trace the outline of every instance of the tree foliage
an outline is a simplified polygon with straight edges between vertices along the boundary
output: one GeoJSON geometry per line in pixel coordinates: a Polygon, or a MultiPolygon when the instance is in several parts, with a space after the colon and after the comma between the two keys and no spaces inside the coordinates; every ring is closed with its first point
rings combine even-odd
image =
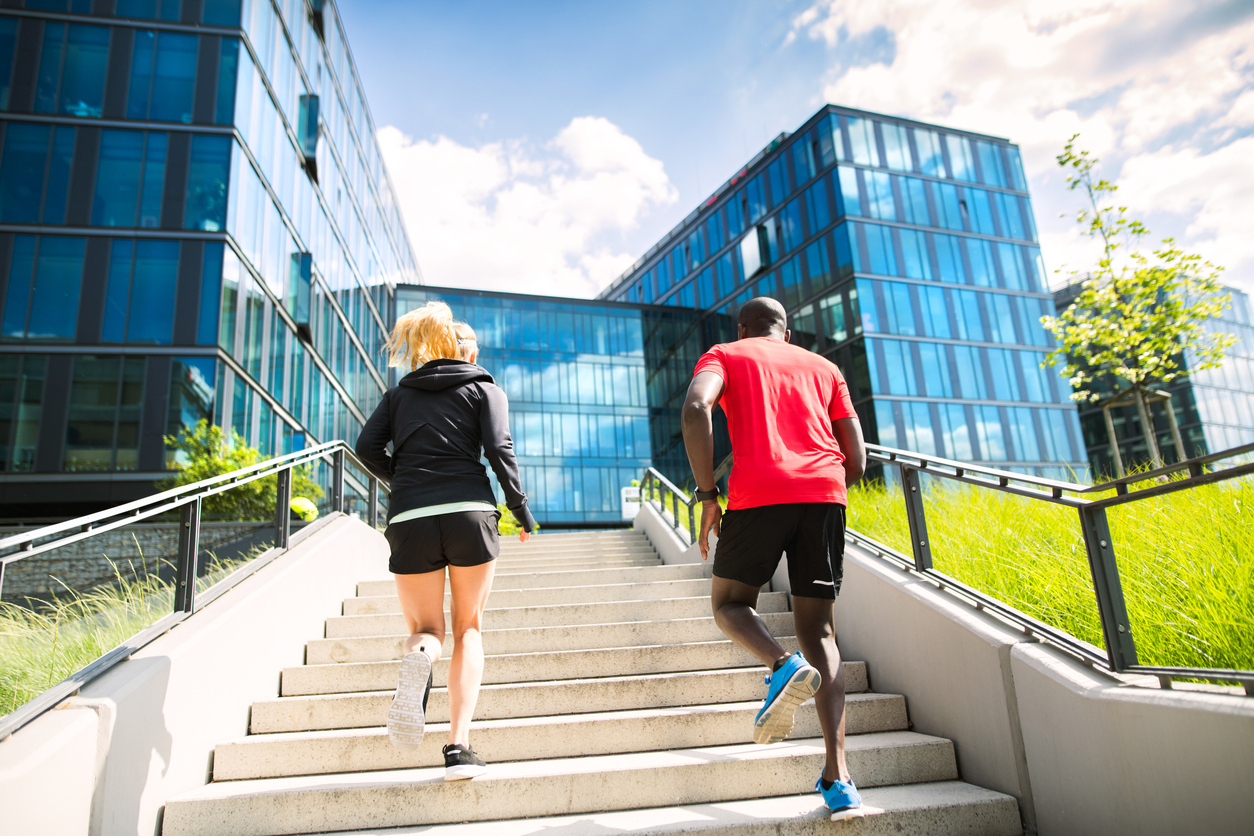
{"type": "Polygon", "coordinates": [[[1232,334],[1208,333],[1204,324],[1227,308],[1229,300],[1218,280],[1221,269],[1197,255],[1182,252],[1169,237],[1147,256],[1137,245],[1150,232],[1141,222],[1126,217],[1127,208],[1110,202],[1119,186],[1095,175],[1098,158],[1074,146],[1078,135],[1073,135],[1056,161],[1068,172],[1067,183],[1071,190],[1083,190],[1089,203],[1075,218],[1086,236],[1102,240],[1103,257],[1082,283],[1082,289],[1070,307],[1056,317],[1042,317],[1043,324],[1061,344],[1046,357],[1045,365],[1053,365],[1062,359],[1074,390],[1073,401],[1097,401],[1100,395],[1092,390],[1095,382],[1110,375],[1132,386],[1165,384],[1184,373],[1217,367],[1236,338],[1232,334]],[[1184,351],[1189,351],[1190,369],[1182,364],[1184,351]]]}
{"type": "MultiPolygon", "coordinates": [[[[187,485],[257,464],[263,460],[258,450],[248,446],[239,434],[233,432],[229,438],[221,428],[202,419],[191,429],[184,429],[176,436],[166,436],[164,440],[181,454],[178,474],[161,485],[165,489],[187,485]]],[[[208,520],[273,520],[277,495],[277,475],[270,475],[203,499],[202,514],[208,520]]],[[[292,496],[316,500],[322,497],[323,491],[313,479],[309,466],[292,469],[292,496]]]]}

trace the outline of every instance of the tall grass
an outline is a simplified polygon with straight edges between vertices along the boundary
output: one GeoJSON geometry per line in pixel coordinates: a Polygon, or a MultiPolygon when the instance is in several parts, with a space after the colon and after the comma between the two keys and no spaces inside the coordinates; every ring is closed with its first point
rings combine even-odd
{"type": "MultiPolygon", "coordinates": [[[[1238,479],[1108,508],[1113,545],[1140,664],[1254,670],[1254,479],[1238,479]]],[[[1096,601],[1076,511],[1064,507],[977,487],[931,483],[925,490],[924,503],[935,568],[1044,622],[1101,648],[1103,643],[1096,601]]],[[[849,527],[909,555],[911,549],[901,489],[880,484],[858,485],[849,492],[849,527]]]]}
{"type": "MultiPolygon", "coordinates": [[[[0,716],[14,710],[173,611],[173,584],[148,571],[141,552],[140,568],[125,572],[113,562],[115,582],[81,593],[67,587],[47,601],[30,602],[29,608],[12,603],[0,603],[0,716]]],[[[210,551],[207,570],[197,580],[197,591],[203,591],[257,555],[258,548],[251,553],[232,560],[220,560],[210,551]]]]}

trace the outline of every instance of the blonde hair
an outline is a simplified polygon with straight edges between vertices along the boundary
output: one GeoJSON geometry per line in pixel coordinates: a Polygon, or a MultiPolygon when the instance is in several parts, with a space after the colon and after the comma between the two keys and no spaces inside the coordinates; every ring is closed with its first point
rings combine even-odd
{"type": "Polygon", "coordinates": [[[459,359],[456,329],[451,310],[446,303],[439,301],[428,301],[423,307],[411,311],[398,318],[386,345],[389,366],[396,367],[407,365],[411,371],[436,359],[459,359]]]}
{"type": "Polygon", "coordinates": [[[454,329],[457,343],[458,359],[468,362],[472,362],[472,357],[478,348],[477,344],[471,345],[472,341],[477,343],[476,332],[466,322],[455,322],[454,329]]]}

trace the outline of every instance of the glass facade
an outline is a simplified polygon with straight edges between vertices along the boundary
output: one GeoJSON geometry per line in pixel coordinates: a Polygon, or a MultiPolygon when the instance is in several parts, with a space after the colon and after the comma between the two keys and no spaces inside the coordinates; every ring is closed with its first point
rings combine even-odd
{"type": "Polygon", "coordinates": [[[177,462],[162,438],[205,418],[231,429],[269,456],[332,438],[354,438],[389,381],[380,349],[394,314],[395,286],[421,282],[374,136],[375,132],[334,3],[282,0],[13,0],[0,7],[0,508],[0,516],[66,516],[143,495],[177,462]],[[75,474],[75,505],[64,503],[64,474],[75,474]]]}
{"type": "Polygon", "coordinates": [[[741,303],[757,295],[778,298],[788,311],[793,342],[831,358],[845,373],[868,439],[885,445],[1058,478],[1087,469],[1079,426],[1068,383],[1039,365],[1054,343],[1038,320],[1053,310],[1018,148],[1007,141],[829,105],[792,133],[777,138],[600,295],[603,299],[701,309],[704,344],[735,338],[731,320],[741,303]]]}
{"type": "MultiPolygon", "coordinates": [[[[650,466],[687,467],[679,435],[677,391],[681,397],[699,351],[695,312],[643,306],[426,287],[399,287],[395,298],[398,316],[437,298],[449,304],[455,316],[474,327],[480,348],[479,363],[490,372],[509,398],[511,429],[523,484],[533,513],[543,526],[621,523],[620,490],[650,466]]],[[[500,502],[504,499],[492,478],[500,502]]]]}
{"type": "MultiPolygon", "coordinates": [[[[1227,352],[1220,368],[1191,373],[1160,389],[1172,394],[1171,403],[1185,449],[1183,458],[1178,453],[1163,404],[1150,405],[1150,416],[1158,446],[1165,462],[1215,453],[1254,442],[1254,335],[1254,312],[1247,294],[1234,288],[1224,288],[1232,303],[1220,316],[1206,323],[1205,327],[1208,332],[1234,334],[1238,340],[1227,352]]],[[[1085,404],[1080,407],[1080,419],[1086,450],[1094,472],[1112,477],[1117,474],[1103,412],[1097,405],[1085,404]]],[[[1111,416],[1124,467],[1148,464],[1150,457],[1141,421],[1135,406],[1112,409],[1111,416]]],[[[1070,285],[1055,292],[1056,305],[1060,311],[1070,305],[1079,291],[1079,285],[1070,285]]],[[[1113,388],[1099,384],[1096,390],[1105,397],[1113,393],[1113,388]]],[[[1183,362],[1187,369],[1192,363],[1187,352],[1183,362]]]]}

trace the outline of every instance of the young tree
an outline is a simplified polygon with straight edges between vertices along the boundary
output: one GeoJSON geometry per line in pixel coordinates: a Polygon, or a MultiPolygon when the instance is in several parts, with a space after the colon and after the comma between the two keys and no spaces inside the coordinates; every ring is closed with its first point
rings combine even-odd
{"type": "MultiPolygon", "coordinates": [[[[1207,333],[1203,325],[1226,309],[1229,300],[1218,280],[1221,268],[1176,247],[1173,238],[1166,239],[1147,256],[1137,245],[1150,232],[1141,222],[1126,217],[1127,208],[1110,202],[1119,186],[1094,176],[1098,158],[1074,146],[1079,134],[1073,135],[1056,161],[1069,172],[1066,181],[1070,190],[1082,189],[1089,203],[1075,218],[1087,236],[1101,240],[1104,254],[1082,285],[1072,305],[1056,317],[1042,317],[1042,324],[1057,337],[1060,346],[1046,356],[1045,365],[1052,366],[1062,359],[1074,390],[1071,399],[1083,402],[1099,401],[1094,384],[1107,379],[1117,391],[1108,401],[1128,395],[1136,403],[1154,465],[1162,465],[1146,399],[1151,386],[1165,384],[1188,372],[1218,367],[1235,338],[1232,334],[1207,333]],[[1189,352],[1191,368],[1184,367],[1185,351],[1189,352]]],[[[1108,421],[1112,449],[1118,450],[1112,426],[1108,421]]]]}
{"type": "MultiPolygon", "coordinates": [[[[165,489],[191,484],[256,464],[263,460],[259,451],[248,446],[237,432],[228,438],[221,428],[202,419],[191,429],[184,429],[176,436],[166,436],[164,442],[180,452],[185,462],[180,464],[178,474],[163,483],[165,489]]],[[[277,476],[270,475],[206,498],[203,502],[203,513],[206,519],[249,520],[268,520],[274,517],[277,494],[277,476]]],[[[308,466],[292,468],[292,501],[300,498],[316,500],[324,493],[312,478],[308,466]]]]}

